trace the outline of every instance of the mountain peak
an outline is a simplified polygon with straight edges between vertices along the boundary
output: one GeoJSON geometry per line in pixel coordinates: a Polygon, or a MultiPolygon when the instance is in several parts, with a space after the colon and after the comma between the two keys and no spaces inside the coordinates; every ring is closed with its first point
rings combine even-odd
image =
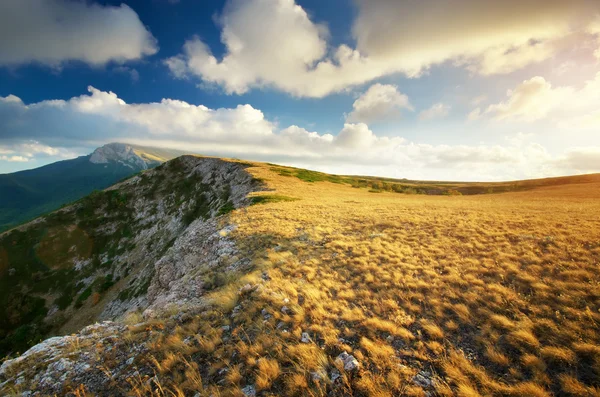
{"type": "Polygon", "coordinates": [[[100,164],[115,163],[119,163],[125,166],[136,169],[148,169],[149,165],[147,161],[136,153],[136,151],[133,146],[122,143],[110,143],[96,149],[91,155],[90,160],[91,163],[100,164]]]}

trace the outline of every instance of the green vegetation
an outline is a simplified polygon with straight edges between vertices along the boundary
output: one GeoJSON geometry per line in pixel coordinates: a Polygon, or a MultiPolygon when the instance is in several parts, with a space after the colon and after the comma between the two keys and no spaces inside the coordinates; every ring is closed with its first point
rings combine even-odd
{"type": "Polygon", "coordinates": [[[283,176],[294,176],[304,181],[309,182],[319,182],[326,181],[334,183],[350,183],[351,179],[350,178],[334,175],[303,169],[294,168],[290,167],[272,167],[271,170],[283,176]]]}
{"type": "Polygon", "coordinates": [[[90,286],[88,286],[78,297],[75,304],[76,307],[81,307],[83,303],[87,300],[92,293],[92,287],[90,286]]]}
{"type": "Polygon", "coordinates": [[[297,198],[281,195],[258,195],[260,196],[255,196],[251,197],[251,201],[252,205],[259,204],[264,204],[280,202],[281,202],[295,201],[299,199],[297,198]]]}
{"type": "Polygon", "coordinates": [[[235,207],[231,201],[227,201],[220,209],[219,208],[218,215],[224,215],[236,209],[235,208],[235,207]]]}

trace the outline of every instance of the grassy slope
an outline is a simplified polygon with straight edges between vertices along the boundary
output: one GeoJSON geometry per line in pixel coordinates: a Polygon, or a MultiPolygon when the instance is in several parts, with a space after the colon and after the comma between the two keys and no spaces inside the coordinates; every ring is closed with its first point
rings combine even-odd
{"type": "Polygon", "coordinates": [[[573,184],[600,182],[600,174],[581,175],[505,182],[459,182],[423,181],[364,176],[346,176],[334,175],[308,170],[270,164],[272,171],[284,176],[294,176],[308,182],[328,181],[334,183],[342,183],[349,184],[355,187],[369,187],[373,192],[384,191],[412,194],[445,195],[470,195],[524,191],[546,186],[559,186],[573,184]]]}
{"type": "MultiPolygon", "coordinates": [[[[337,395],[424,395],[425,390],[413,381],[415,374],[425,370],[435,379],[437,395],[466,395],[547,396],[551,394],[592,395],[600,394],[600,278],[597,267],[600,256],[600,182],[596,176],[565,180],[571,184],[533,188],[523,192],[457,197],[409,195],[390,193],[375,194],[343,184],[324,182],[308,183],[302,178],[291,178],[272,166],[259,164],[249,170],[276,190],[266,195],[296,199],[267,200],[246,210],[232,212],[233,221],[239,225],[233,235],[256,265],[257,271],[213,294],[216,307],[185,325],[170,324],[171,319],[153,325],[169,331],[150,338],[152,364],[163,387],[174,392],[197,390],[197,384],[184,380],[199,375],[206,394],[236,395],[248,383],[270,395],[327,395],[333,388],[328,379],[338,354],[347,350],[361,362],[360,373],[344,373],[334,389],[337,395]],[[258,291],[237,293],[244,283],[261,285],[258,291]],[[314,342],[300,343],[301,332],[308,332],[314,342]],[[199,344],[190,346],[180,342],[191,335],[199,344]],[[231,334],[222,331],[223,325],[231,326],[231,334]],[[268,281],[262,280],[261,271],[269,273],[268,281]],[[232,309],[237,305],[240,309],[232,318],[232,309]],[[315,372],[324,379],[315,381],[315,372]]],[[[142,335],[132,327],[131,338],[142,335]]]]}
{"type": "MultiPolygon", "coordinates": [[[[144,340],[150,350],[135,362],[153,367],[164,394],[240,395],[240,389],[250,383],[268,395],[328,395],[333,388],[336,395],[424,395],[425,390],[413,381],[415,374],[425,370],[435,379],[437,395],[466,395],[547,396],[553,394],[598,395],[600,391],[600,277],[596,268],[600,259],[600,184],[598,176],[575,177],[557,182],[526,182],[527,191],[500,194],[454,197],[390,193],[366,183],[364,188],[353,188],[343,178],[271,165],[256,164],[248,170],[258,179],[266,182],[274,191],[256,194],[255,205],[230,215],[237,228],[231,235],[254,265],[255,271],[238,280],[229,280],[209,296],[214,308],[184,321],[172,319],[156,320],[141,327],[132,326],[127,337],[133,341],[144,340]],[[344,350],[352,354],[362,363],[359,373],[344,372],[333,387],[328,378],[336,364],[334,358],[344,350]],[[300,343],[301,332],[309,332],[312,343],[300,343]],[[247,283],[261,288],[238,292],[247,283]]],[[[129,384],[133,395],[142,391],[151,393],[144,378],[129,384]]]]}

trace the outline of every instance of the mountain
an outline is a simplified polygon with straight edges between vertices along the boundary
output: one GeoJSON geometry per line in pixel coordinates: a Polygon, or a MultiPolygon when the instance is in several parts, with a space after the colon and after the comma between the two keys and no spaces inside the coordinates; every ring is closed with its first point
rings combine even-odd
{"type": "Polygon", "coordinates": [[[95,150],[92,154],[74,159],[57,162],[35,169],[0,175],[0,231],[4,230],[58,208],[62,205],[78,199],[96,190],[105,188],[124,178],[139,172],[156,166],[183,153],[179,151],[140,147],[121,143],[110,143],[95,150]]]}
{"type": "Polygon", "coordinates": [[[11,356],[0,365],[0,395],[139,396],[369,396],[484,395],[517,396],[596,395],[600,387],[600,224],[600,175],[498,184],[441,183],[340,176],[269,164],[183,155],[0,235],[0,351],[11,356]]]}

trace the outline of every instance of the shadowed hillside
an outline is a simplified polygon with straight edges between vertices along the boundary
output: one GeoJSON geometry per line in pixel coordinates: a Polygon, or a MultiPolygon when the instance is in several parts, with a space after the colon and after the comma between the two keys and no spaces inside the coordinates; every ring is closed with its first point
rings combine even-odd
{"type": "Polygon", "coordinates": [[[113,143],[97,149],[94,153],[74,159],[61,161],[35,169],[0,175],[0,231],[5,230],[85,196],[95,190],[106,188],[120,180],[143,170],[154,167],[168,160],[181,155],[181,151],[141,147],[123,144],[113,143]]]}

